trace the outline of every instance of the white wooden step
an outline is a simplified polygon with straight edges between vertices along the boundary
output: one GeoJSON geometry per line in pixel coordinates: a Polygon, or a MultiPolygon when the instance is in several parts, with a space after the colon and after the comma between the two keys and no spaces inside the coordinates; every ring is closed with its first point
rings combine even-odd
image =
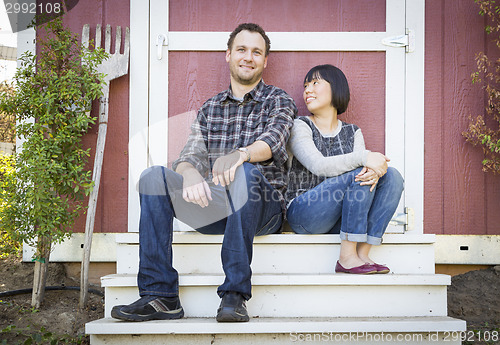
{"type": "Polygon", "coordinates": [[[460,336],[466,329],[465,321],[443,316],[439,317],[355,318],[253,318],[247,323],[218,323],[212,318],[187,318],[179,320],[157,321],[134,323],[119,321],[108,318],[86,323],[86,333],[91,335],[91,345],[156,344],[182,345],[211,344],[233,345],[238,344],[279,344],[306,343],[310,344],[333,343],[379,344],[385,342],[393,344],[460,344],[460,336]]]}
{"type": "MultiPolygon", "coordinates": [[[[447,286],[452,282],[448,275],[399,275],[395,274],[377,275],[325,274],[254,274],[252,278],[252,299],[246,303],[251,317],[401,317],[420,316],[447,316],[447,286]]],[[[225,280],[223,275],[205,275],[189,274],[179,276],[180,296],[186,317],[213,317],[220,302],[215,289],[225,280]]],[[[123,274],[102,277],[102,286],[106,288],[105,301],[105,316],[109,318],[112,307],[119,304],[129,304],[139,298],[135,275],[123,274]]]]}
{"type": "MultiPolygon", "coordinates": [[[[332,273],[339,256],[340,244],[340,235],[315,235],[277,234],[257,237],[254,241],[254,251],[252,269],[253,273],[289,273],[293,274],[308,273],[332,273]]],[[[433,274],[435,270],[433,245],[436,235],[386,234],[383,239],[383,244],[372,248],[371,255],[372,259],[378,262],[387,264],[395,274],[433,274]]],[[[174,232],[173,258],[174,266],[179,273],[190,273],[223,274],[220,256],[220,250],[223,235],[204,235],[194,232],[174,232]]],[[[130,273],[135,275],[138,271],[139,241],[138,233],[116,234],[117,245],[117,273],[122,274],[130,273]]]]}

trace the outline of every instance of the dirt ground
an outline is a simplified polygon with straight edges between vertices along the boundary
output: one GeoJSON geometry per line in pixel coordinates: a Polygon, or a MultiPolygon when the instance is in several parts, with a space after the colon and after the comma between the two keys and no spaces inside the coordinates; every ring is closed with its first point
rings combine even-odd
{"type": "MultiPolygon", "coordinates": [[[[79,312],[79,291],[71,290],[64,291],[59,290],[55,291],[46,291],[43,306],[38,310],[34,310],[31,306],[31,293],[5,297],[0,297],[0,331],[12,325],[16,327],[10,331],[0,333],[0,344],[22,344],[29,338],[39,340],[33,344],[49,344],[57,339],[56,344],[88,344],[88,337],[84,336],[84,326],[87,322],[101,318],[104,314],[104,298],[94,293],[90,294],[88,306],[83,312],[79,312]],[[49,331],[53,335],[48,335],[49,331]],[[71,336],[71,340],[66,335],[71,336]]],[[[32,288],[33,274],[33,265],[29,263],[24,263],[19,259],[9,259],[0,260],[0,292],[29,288],[32,288]]],[[[63,264],[51,263],[49,267],[49,272],[46,286],[79,286],[79,281],[67,278],[63,264]]],[[[96,288],[102,293],[103,289],[96,288]]]]}
{"type": "MultiPolygon", "coordinates": [[[[103,297],[91,293],[89,306],[84,312],[80,312],[78,307],[79,297],[79,291],[47,291],[43,307],[39,310],[34,310],[31,306],[31,294],[25,294],[8,297],[0,297],[0,344],[23,344],[27,338],[38,339],[47,339],[47,342],[32,342],[39,344],[57,340],[56,344],[88,344],[88,338],[84,336],[84,326],[86,322],[102,318],[104,313],[103,297]],[[74,340],[60,336],[68,333],[74,340]],[[13,325],[17,326],[7,331],[1,331],[13,325]]],[[[448,315],[468,321],[468,330],[494,330],[499,331],[500,323],[500,265],[483,270],[473,271],[452,277],[452,284],[448,289],[448,315]]],[[[28,288],[32,287],[33,266],[18,259],[9,259],[0,260],[0,292],[28,288]]],[[[47,286],[78,286],[79,282],[68,278],[62,264],[51,263],[49,269],[49,274],[47,286]]],[[[464,342],[464,344],[480,344],[475,342],[464,342]]],[[[484,344],[494,344],[492,341],[484,344]]]]}

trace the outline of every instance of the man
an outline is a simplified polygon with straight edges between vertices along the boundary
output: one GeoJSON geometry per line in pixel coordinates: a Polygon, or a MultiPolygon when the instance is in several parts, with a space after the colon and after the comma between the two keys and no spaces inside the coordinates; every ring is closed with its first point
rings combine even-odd
{"type": "Polygon", "coordinates": [[[140,241],[140,258],[138,284],[141,299],[127,306],[114,306],[112,316],[119,319],[134,321],[181,318],[184,314],[178,295],[178,273],[172,266],[172,247],[173,217],[177,218],[204,234],[224,234],[221,255],[225,281],[218,289],[218,294],[222,299],[217,312],[217,322],[242,322],[250,320],[244,302],[251,297],[251,261],[254,236],[275,233],[280,230],[284,211],[283,190],[285,186],[286,144],[297,109],[292,99],[281,89],[267,85],[262,80],[262,73],[267,64],[270,42],[263,29],[259,25],[246,23],[237,27],[229,37],[226,58],[230,71],[230,88],[210,99],[200,108],[187,143],[173,166],[173,171],[163,167],[152,167],[143,172],[139,184],[141,215],[139,227],[140,241]]]}

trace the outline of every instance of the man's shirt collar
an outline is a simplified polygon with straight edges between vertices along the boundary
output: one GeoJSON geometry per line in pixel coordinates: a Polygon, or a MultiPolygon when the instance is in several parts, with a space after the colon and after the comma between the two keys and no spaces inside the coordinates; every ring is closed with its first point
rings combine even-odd
{"type": "MultiPolygon", "coordinates": [[[[243,99],[245,100],[249,100],[250,98],[260,102],[264,100],[265,96],[265,89],[266,85],[262,79],[259,82],[256,87],[246,94],[244,95],[243,99]]],[[[227,90],[223,92],[222,96],[221,101],[225,101],[229,99],[237,101],[241,101],[237,99],[232,95],[231,85],[227,90]]]]}

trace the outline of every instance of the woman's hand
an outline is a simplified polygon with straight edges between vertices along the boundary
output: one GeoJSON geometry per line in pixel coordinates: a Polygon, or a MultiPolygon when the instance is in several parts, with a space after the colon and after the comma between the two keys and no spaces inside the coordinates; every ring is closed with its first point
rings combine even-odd
{"type": "Polygon", "coordinates": [[[390,159],[384,155],[380,153],[376,152],[369,152],[367,158],[366,167],[371,169],[377,174],[379,178],[383,176],[387,171],[388,167],[387,162],[391,160],[390,159]]]}
{"type": "Polygon", "coordinates": [[[372,192],[375,188],[377,184],[380,177],[379,176],[375,171],[367,167],[364,167],[360,173],[355,176],[355,182],[362,181],[360,184],[361,186],[366,185],[371,185],[370,192],[372,192]]]}

